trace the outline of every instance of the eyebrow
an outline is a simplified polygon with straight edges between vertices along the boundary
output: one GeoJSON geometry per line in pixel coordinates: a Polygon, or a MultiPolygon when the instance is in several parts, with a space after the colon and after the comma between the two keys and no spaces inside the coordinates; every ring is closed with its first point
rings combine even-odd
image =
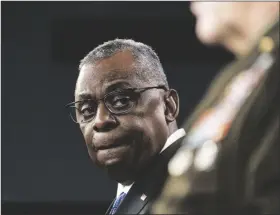
{"type": "MultiPolygon", "coordinates": [[[[118,90],[120,90],[130,88],[132,87],[129,83],[124,81],[125,80],[119,81],[119,80],[115,82],[112,82],[106,87],[104,95],[111,92],[118,90]]],[[[90,93],[87,91],[83,91],[77,95],[77,101],[86,100],[92,99],[91,100],[95,99],[95,96],[94,96],[90,93]]]]}
{"type": "Polygon", "coordinates": [[[90,93],[86,92],[82,92],[77,95],[78,99],[77,101],[81,100],[85,100],[92,99],[92,95],[90,93]]]}
{"type": "Polygon", "coordinates": [[[131,88],[131,85],[129,83],[122,80],[122,81],[111,82],[110,85],[107,86],[105,90],[105,93],[107,93],[120,89],[120,90],[123,89],[131,88]]]}

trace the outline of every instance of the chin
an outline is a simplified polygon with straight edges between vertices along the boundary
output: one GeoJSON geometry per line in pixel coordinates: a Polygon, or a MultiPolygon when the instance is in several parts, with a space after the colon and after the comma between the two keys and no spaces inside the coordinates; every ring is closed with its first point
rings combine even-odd
{"type": "Polygon", "coordinates": [[[135,177],[133,176],[135,175],[131,169],[130,167],[124,166],[119,163],[116,163],[112,165],[109,165],[104,168],[108,175],[110,179],[117,181],[119,183],[124,183],[128,181],[133,181],[135,177]]]}
{"type": "Polygon", "coordinates": [[[204,44],[209,45],[218,43],[217,35],[216,35],[214,30],[206,29],[208,30],[202,29],[197,27],[196,30],[196,34],[199,40],[204,44]]]}
{"type": "Polygon", "coordinates": [[[195,31],[198,38],[201,42],[207,45],[215,44],[219,43],[220,34],[223,32],[223,23],[220,21],[219,21],[211,16],[207,17],[205,17],[199,18],[197,19],[195,31]]]}

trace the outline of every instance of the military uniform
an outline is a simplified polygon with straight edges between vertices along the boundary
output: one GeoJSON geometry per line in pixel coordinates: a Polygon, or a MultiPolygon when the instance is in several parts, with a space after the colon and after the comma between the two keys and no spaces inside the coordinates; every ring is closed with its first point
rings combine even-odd
{"type": "Polygon", "coordinates": [[[162,214],[178,214],[182,213],[191,215],[198,214],[248,214],[252,215],[263,214],[280,214],[280,87],[279,48],[279,20],[259,39],[255,48],[247,55],[228,66],[216,77],[202,101],[187,122],[185,128],[187,134],[180,149],[169,163],[169,172],[170,176],[160,197],[154,204],[151,213],[162,214]]]}

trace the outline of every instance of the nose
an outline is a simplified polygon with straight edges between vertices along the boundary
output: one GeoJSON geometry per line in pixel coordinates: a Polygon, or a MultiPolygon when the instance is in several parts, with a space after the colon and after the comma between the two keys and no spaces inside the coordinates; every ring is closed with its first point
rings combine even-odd
{"type": "Polygon", "coordinates": [[[106,106],[102,103],[101,102],[97,109],[96,115],[94,121],[93,129],[98,132],[104,132],[109,131],[115,128],[118,124],[116,118],[107,110],[106,106]]]}

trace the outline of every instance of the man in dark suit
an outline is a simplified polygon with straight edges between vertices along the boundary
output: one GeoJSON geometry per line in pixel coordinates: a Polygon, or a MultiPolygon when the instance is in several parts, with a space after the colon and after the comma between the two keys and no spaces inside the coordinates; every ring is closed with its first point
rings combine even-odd
{"type": "Polygon", "coordinates": [[[184,129],[178,129],[176,120],[179,110],[179,99],[176,91],[169,88],[167,80],[158,56],[148,45],[130,40],[116,39],[102,44],[87,54],[80,64],[80,71],[75,90],[75,101],[67,105],[72,113],[72,119],[78,123],[85,140],[89,155],[96,164],[107,172],[110,177],[118,182],[117,196],[109,208],[106,214],[144,214],[148,211],[151,204],[161,190],[167,176],[167,163],[180,146],[181,140],[185,133],[184,129]]]}
{"type": "Polygon", "coordinates": [[[191,8],[197,18],[196,33],[200,40],[207,44],[221,44],[235,54],[238,59],[223,70],[212,83],[207,93],[192,115],[188,120],[185,127],[186,133],[182,146],[168,164],[170,176],[159,198],[153,206],[152,213],[176,214],[183,213],[191,215],[198,214],[236,214],[256,215],[265,214],[280,214],[280,91],[279,44],[279,2],[193,2],[191,8]]]}

